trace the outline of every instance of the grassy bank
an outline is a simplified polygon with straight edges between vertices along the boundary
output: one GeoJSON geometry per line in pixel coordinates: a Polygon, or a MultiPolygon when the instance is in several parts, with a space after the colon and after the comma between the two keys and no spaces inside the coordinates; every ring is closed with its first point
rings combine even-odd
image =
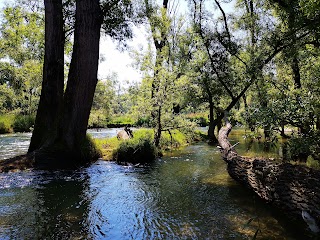
{"type": "Polygon", "coordinates": [[[14,114],[8,114],[4,115],[0,115],[0,134],[9,133],[13,132],[13,127],[12,127],[14,122],[15,116],[14,114]]]}
{"type": "MultiPolygon", "coordinates": [[[[156,157],[159,153],[155,147],[153,143],[154,133],[152,129],[141,129],[133,132],[133,138],[125,141],[119,140],[115,137],[106,139],[95,139],[96,146],[101,150],[104,160],[113,160],[117,161],[122,162],[123,159],[129,159],[134,162],[137,162],[141,160],[148,160],[149,158],[156,157]]],[[[177,130],[173,130],[169,132],[167,131],[163,132],[160,142],[160,149],[165,151],[187,145],[195,140],[199,140],[201,137],[199,133],[189,133],[187,134],[177,130]]]]}
{"type": "Polygon", "coordinates": [[[35,116],[33,115],[25,115],[15,114],[11,113],[13,114],[6,114],[0,115],[0,134],[10,133],[15,132],[30,132],[32,129],[34,125],[35,120],[35,116]]]}

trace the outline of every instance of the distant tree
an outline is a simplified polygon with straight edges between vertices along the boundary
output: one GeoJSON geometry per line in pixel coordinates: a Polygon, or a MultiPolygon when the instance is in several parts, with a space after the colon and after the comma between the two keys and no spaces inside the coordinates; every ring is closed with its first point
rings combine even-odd
{"type": "Polygon", "coordinates": [[[19,1],[11,5],[7,5],[3,10],[2,15],[2,19],[0,31],[1,38],[0,39],[0,83],[5,85],[15,91],[16,95],[12,101],[16,101],[15,109],[20,110],[21,113],[28,114],[35,113],[39,99],[42,78],[41,67],[43,63],[44,43],[43,34],[44,36],[44,24],[43,13],[32,7],[30,2],[26,3],[19,1]]]}

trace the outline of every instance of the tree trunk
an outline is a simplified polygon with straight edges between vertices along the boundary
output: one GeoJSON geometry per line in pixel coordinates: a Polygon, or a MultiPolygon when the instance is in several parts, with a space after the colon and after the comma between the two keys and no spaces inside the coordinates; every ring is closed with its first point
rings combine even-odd
{"type": "Polygon", "coordinates": [[[239,156],[233,148],[228,140],[228,136],[232,127],[226,118],[226,126],[221,129],[219,133],[219,142],[222,156],[227,165],[227,169],[231,177],[249,189],[255,192],[260,198],[282,210],[284,215],[295,221],[305,224],[305,231],[319,232],[320,214],[320,182],[317,180],[320,179],[320,172],[303,166],[286,163],[281,164],[267,159],[263,159],[247,158],[239,156]],[[307,218],[310,220],[305,220],[307,218]]]}
{"type": "MultiPolygon", "coordinates": [[[[294,57],[293,58],[291,63],[291,67],[293,74],[294,85],[296,89],[301,89],[302,85],[301,87],[301,80],[300,71],[299,62],[296,56],[294,57]]],[[[297,55],[297,51],[295,49],[291,50],[295,52],[295,55],[297,55]]]]}
{"type": "Polygon", "coordinates": [[[48,146],[53,143],[53,142],[57,136],[57,132],[60,120],[63,99],[64,79],[64,39],[63,23],[62,0],[44,0],[45,8],[45,51],[43,71],[43,78],[40,102],[39,103],[34,130],[32,136],[28,152],[48,146]]]}
{"type": "Polygon", "coordinates": [[[81,146],[85,140],[88,121],[97,82],[97,77],[99,53],[100,30],[102,21],[102,14],[99,3],[99,0],[92,0],[88,1],[82,0],[78,0],[76,3],[76,18],[73,50],[71,63],[69,73],[67,86],[64,98],[64,102],[63,121],[60,130],[59,140],[65,147],[67,151],[72,155],[82,159],[81,146]]]}
{"type": "MultiPolygon", "coordinates": [[[[154,45],[156,50],[156,55],[155,70],[152,83],[151,92],[151,100],[153,105],[151,113],[151,117],[154,123],[155,131],[154,140],[155,146],[159,148],[162,129],[161,120],[161,110],[162,108],[161,103],[157,102],[157,95],[159,91],[160,80],[159,71],[163,63],[162,51],[166,44],[167,33],[163,28],[159,29],[156,29],[160,27],[156,25],[159,24],[154,21],[153,11],[152,10],[149,1],[145,0],[147,18],[148,18],[152,33],[154,45]],[[157,30],[159,30],[161,35],[159,39],[156,39],[156,35],[159,35],[157,30]]],[[[166,13],[168,6],[168,0],[163,0],[163,9],[166,13]]]]}
{"type": "Polygon", "coordinates": [[[161,106],[158,107],[157,115],[156,132],[155,131],[154,142],[156,147],[158,148],[160,146],[160,142],[162,130],[161,117],[161,106]]]}
{"type": "Polygon", "coordinates": [[[214,119],[214,105],[212,99],[213,98],[209,98],[209,125],[208,132],[209,144],[214,144],[218,142],[218,141],[214,133],[214,131],[217,125],[217,119],[214,119]]]}

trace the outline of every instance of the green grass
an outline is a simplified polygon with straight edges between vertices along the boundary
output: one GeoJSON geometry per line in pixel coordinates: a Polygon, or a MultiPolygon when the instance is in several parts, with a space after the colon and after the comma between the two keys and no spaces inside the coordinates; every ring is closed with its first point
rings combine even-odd
{"type": "Polygon", "coordinates": [[[107,124],[107,125],[122,126],[130,125],[130,126],[134,125],[135,122],[130,116],[126,115],[122,115],[118,116],[115,116],[110,119],[107,124]]]}
{"type": "Polygon", "coordinates": [[[0,115],[0,134],[9,133],[13,132],[13,128],[12,127],[14,122],[15,116],[14,114],[3,114],[5,115],[0,115]]]}
{"type": "Polygon", "coordinates": [[[17,115],[14,120],[13,125],[12,124],[14,132],[30,132],[34,126],[35,122],[35,116],[33,115],[17,115]]]}
{"type": "MultiPolygon", "coordinates": [[[[133,138],[125,141],[119,140],[115,137],[106,139],[95,139],[96,146],[100,149],[105,160],[110,160],[123,161],[123,159],[130,159],[134,161],[132,162],[137,162],[137,159],[147,159],[153,156],[158,153],[155,148],[153,141],[154,137],[154,133],[152,129],[140,129],[133,132],[133,138]],[[122,151],[127,155],[127,157],[123,157],[122,151]],[[135,156],[131,155],[135,152],[135,156]]],[[[163,132],[160,142],[160,148],[163,150],[167,150],[184,146],[191,142],[192,140],[189,136],[177,130],[171,130],[171,134],[167,131],[163,132]]]]}
{"type": "Polygon", "coordinates": [[[188,115],[187,113],[185,117],[189,120],[193,122],[197,123],[197,125],[203,127],[208,126],[209,122],[208,116],[207,113],[189,113],[188,115]]]}

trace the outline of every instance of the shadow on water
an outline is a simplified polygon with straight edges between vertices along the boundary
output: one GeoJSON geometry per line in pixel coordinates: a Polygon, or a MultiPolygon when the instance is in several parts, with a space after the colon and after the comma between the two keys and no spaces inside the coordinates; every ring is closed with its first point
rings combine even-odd
{"type": "Polygon", "coordinates": [[[85,224],[83,224],[83,220],[87,211],[87,205],[83,198],[85,186],[85,179],[83,173],[81,175],[68,172],[57,172],[53,173],[45,172],[36,171],[32,172],[2,174],[2,178],[0,194],[0,239],[74,239],[85,238],[87,229],[85,224]]]}
{"type": "Polygon", "coordinates": [[[260,229],[257,239],[304,239],[296,236],[293,230],[282,225],[287,220],[279,216],[274,217],[274,210],[254,197],[252,193],[248,191],[230,178],[217,148],[201,143],[171,152],[151,165],[143,167],[136,167],[120,166],[111,162],[98,161],[87,168],[74,172],[59,171],[54,173],[38,171],[0,174],[0,239],[140,239],[252,239],[256,231],[260,229]]]}

